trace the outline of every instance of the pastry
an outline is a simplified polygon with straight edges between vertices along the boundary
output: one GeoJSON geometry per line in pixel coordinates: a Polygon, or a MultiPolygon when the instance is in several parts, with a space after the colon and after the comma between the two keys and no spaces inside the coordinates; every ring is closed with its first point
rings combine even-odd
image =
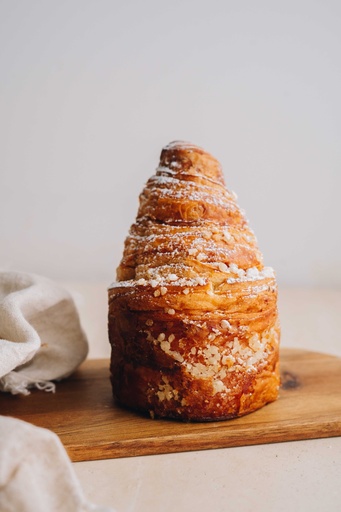
{"type": "Polygon", "coordinates": [[[123,257],[117,270],[117,280],[109,287],[109,339],[112,347],[110,368],[113,393],[118,403],[126,407],[149,413],[153,417],[164,417],[187,421],[204,421],[228,419],[252,412],[277,398],[279,385],[279,343],[280,333],[277,305],[277,285],[272,267],[264,267],[255,236],[236,200],[236,196],[226,188],[221,167],[218,161],[202,149],[189,143],[176,141],[163,148],[159,166],[142,191],[136,221],[131,227],[125,242],[123,257]]]}

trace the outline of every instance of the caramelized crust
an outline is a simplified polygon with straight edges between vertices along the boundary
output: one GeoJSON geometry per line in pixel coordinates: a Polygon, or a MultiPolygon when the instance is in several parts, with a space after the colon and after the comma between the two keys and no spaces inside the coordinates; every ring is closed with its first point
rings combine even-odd
{"type": "Polygon", "coordinates": [[[111,375],[114,396],[122,405],[149,413],[153,416],[166,417],[188,421],[205,421],[231,418],[251,412],[276,399],[278,394],[279,378],[278,358],[280,334],[277,307],[277,288],[273,269],[263,266],[262,259],[255,237],[236,201],[236,196],[226,189],[220,163],[200,148],[186,142],[174,142],[163,148],[157,173],[150,178],[140,196],[140,204],[136,220],[125,242],[123,257],[117,271],[117,280],[109,289],[109,337],[112,348],[111,375]]]}

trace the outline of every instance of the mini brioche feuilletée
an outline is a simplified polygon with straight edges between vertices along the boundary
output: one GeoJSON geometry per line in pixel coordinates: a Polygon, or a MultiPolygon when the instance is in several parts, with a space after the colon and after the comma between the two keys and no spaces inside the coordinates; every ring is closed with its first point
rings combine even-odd
{"type": "Polygon", "coordinates": [[[280,334],[277,305],[277,287],[273,269],[265,266],[254,235],[233,194],[226,188],[221,167],[218,161],[202,149],[189,143],[176,141],[164,147],[156,173],[150,178],[140,196],[140,204],[136,219],[125,242],[123,257],[117,271],[117,280],[109,287],[109,337],[112,348],[110,371],[114,396],[121,405],[148,413],[153,417],[165,417],[188,421],[206,421],[232,418],[252,412],[277,398],[279,385],[279,344],[280,334]]]}

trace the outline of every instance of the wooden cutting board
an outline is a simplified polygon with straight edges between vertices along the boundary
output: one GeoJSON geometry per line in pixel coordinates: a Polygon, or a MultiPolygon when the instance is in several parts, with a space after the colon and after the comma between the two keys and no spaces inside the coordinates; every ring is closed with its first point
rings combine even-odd
{"type": "Polygon", "coordinates": [[[259,410],[241,418],[226,421],[206,423],[182,423],[166,420],[152,420],[136,413],[118,408],[112,399],[108,360],[88,360],[69,378],[57,384],[57,392],[52,394],[34,390],[29,396],[14,396],[2,393],[0,397],[0,414],[13,416],[51,430],[59,435],[72,461],[81,461],[228,447],[337,436],[341,435],[341,358],[302,350],[281,349],[281,374],[282,382],[279,399],[259,410]]]}

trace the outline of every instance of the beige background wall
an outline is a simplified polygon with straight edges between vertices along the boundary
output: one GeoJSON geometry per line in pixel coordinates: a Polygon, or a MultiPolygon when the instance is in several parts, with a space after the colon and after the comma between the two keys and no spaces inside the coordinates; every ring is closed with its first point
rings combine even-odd
{"type": "Polygon", "coordinates": [[[63,280],[113,280],[126,233],[136,214],[138,194],[157,165],[161,146],[174,139],[186,139],[206,148],[222,162],[228,187],[236,191],[258,238],[266,263],[275,267],[281,285],[337,286],[341,284],[340,190],[341,82],[341,4],[338,0],[236,1],[174,1],[57,0],[0,0],[0,268],[24,270],[63,280]]]}

